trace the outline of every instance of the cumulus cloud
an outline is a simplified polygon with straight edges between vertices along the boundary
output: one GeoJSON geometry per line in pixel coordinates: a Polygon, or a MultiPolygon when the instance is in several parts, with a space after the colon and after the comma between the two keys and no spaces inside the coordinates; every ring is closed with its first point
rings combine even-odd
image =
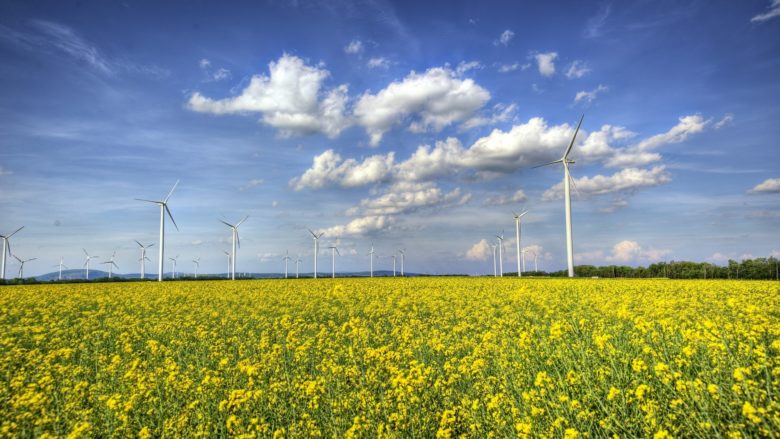
{"type": "Polygon", "coordinates": [[[578,103],[582,101],[586,103],[590,103],[595,100],[598,95],[609,90],[607,86],[599,85],[598,87],[590,91],[581,91],[577,92],[575,96],[574,103],[578,103]]]}
{"type": "Polygon", "coordinates": [[[373,69],[379,68],[386,69],[391,65],[389,60],[383,57],[374,57],[369,59],[367,63],[367,67],[373,69]]]}
{"type": "Polygon", "coordinates": [[[651,151],[667,144],[680,143],[688,139],[690,135],[702,132],[710,121],[705,119],[699,114],[680,117],[678,123],[666,132],[649,137],[630,147],[616,150],[613,156],[606,164],[609,167],[641,166],[654,162],[661,160],[660,154],[651,151]]]}
{"type": "Polygon", "coordinates": [[[732,113],[726,113],[718,122],[714,124],[714,129],[719,129],[732,123],[734,118],[732,113]]]}
{"type": "Polygon", "coordinates": [[[492,114],[488,116],[475,116],[462,123],[459,127],[459,131],[466,131],[481,126],[490,125],[494,125],[498,123],[509,121],[514,115],[517,109],[517,105],[515,104],[506,105],[498,103],[492,109],[492,114]]]}
{"type": "Polygon", "coordinates": [[[261,179],[252,179],[239,189],[241,191],[245,191],[263,184],[265,180],[261,179]]]}
{"type": "Polygon", "coordinates": [[[279,129],[283,135],[298,134],[324,133],[330,137],[335,137],[350,124],[345,114],[347,99],[347,85],[341,85],[326,92],[322,90],[324,81],[330,74],[326,69],[306,65],[302,59],[292,55],[285,54],[276,61],[269,64],[269,76],[255,75],[239,96],[215,100],[204,96],[197,92],[191,95],[187,105],[193,111],[216,114],[252,113],[262,113],[262,122],[279,129]]]}
{"type": "Polygon", "coordinates": [[[751,18],[750,22],[762,22],[770,19],[776,17],[780,16],[780,0],[772,0],[767,12],[757,15],[751,18]]]}
{"type": "Polygon", "coordinates": [[[370,145],[377,146],[387,130],[413,115],[417,116],[411,121],[409,128],[412,132],[437,131],[453,123],[467,119],[483,106],[490,98],[490,93],[470,79],[460,79],[457,73],[446,68],[432,68],[423,73],[412,72],[401,81],[395,81],[374,95],[366,91],[358,100],[354,109],[354,114],[359,124],[365,127],[371,138],[370,145]]]}
{"type": "Polygon", "coordinates": [[[471,247],[465,254],[465,259],[469,260],[478,261],[483,261],[488,259],[492,252],[492,249],[489,243],[484,238],[471,247]]]}
{"type": "Polygon", "coordinates": [[[487,198],[482,204],[486,206],[503,205],[526,202],[527,198],[526,194],[522,190],[518,190],[511,194],[504,194],[494,195],[487,198]]]}
{"type": "MultiPolygon", "coordinates": [[[[671,181],[671,177],[665,170],[665,166],[657,166],[651,169],[628,168],[620,171],[610,176],[598,175],[590,177],[584,177],[574,180],[577,191],[581,196],[594,196],[617,192],[632,192],[645,187],[652,187],[667,183],[671,181]]],[[[560,199],[563,195],[563,182],[560,182],[543,193],[543,200],[560,199]]]]}
{"type": "Polygon", "coordinates": [[[224,68],[220,68],[216,70],[213,70],[211,60],[204,58],[199,61],[199,66],[206,78],[204,82],[217,82],[226,79],[230,78],[231,74],[230,70],[224,68]]]}
{"type": "Polygon", "coordinates": [[[556,52],[550,52],[546,53],[539,53],[534,56],[537,63],[539,72],[542,76],[549,77],[553,76],[556,70],[554,62],[558,55],[556,52]]]}
{"type": "Polygon", "coordinates": [[[575,60],[569,66],[566,72],[565,76],[570,79],[580,78],[591,71],[591,70],[583,61],[575,60]]]}
{"type": "Polygon", "coordinates": [[[471,70],[483,69],[484,67],[480,62],[476,61],[472,61],[468,62],[464,61],[461,61],[456,68],[456,72],[458,75],[462,75],[471,70]]]}
{"type": "Polygon", "coordinates": [[[780,178],[770,178],[760,183],[751,189],[749,193],[757,194],[764,193],[780,193],[780,178]]]}
{"type": "Polygon", "coordinates": [[[392,215],[408,213],[427,208],[457,206],[464,204],[471,200],[471,195],[462,193],[459,187],[447,193],[432,183],[414,183],[400,182],[390,187],[384,195],[371,199],[363,199],[358,205],[346,212],[350,215],[360,214],[373,216],[392,215]]]}
{"type": "Polygon", "coordinates": [[[314,157],[312,167],[305,172],[302,176],[294,178],[290,181],[290,186],[297,191],[306,188],[318,189],[329,186],[340,186],[346,188],[356,187],[381,182],[389,177],[394,163],[394,152],[383,155],[373,155],[360,162],[354,159],[343,160],[340,155],[331,149],[330,149],[314,157]]]}
{"type": "Polygon", "coordinates": [[[609,255],[600,250],[575,254],[575,260],[580,263],[593,263],[602,260],[613,263],[648,262],[656,262],[664,259],[670,252],[668,249],[648,248],[641,246],[637,241],[625,240],[614,245],[609,255]]]}
{"type": "Polygon", "coordinates": [[[364,47],[362,41],[358,40],[353,40],[346,46],[344,48],[345,53],[350,54],[357,54],[363,51],[364,47]]]}
{"type": "Polygon", "coordinates": [[[498,65],[498,69],[497,69],[499,73],[506,73],[518,70],[519,69],[524,71],[529,68],[532,64],[521,64],[517,62],[511,64],[502,64],[498,65]]]}
{"type": "Polygon", "coordinates": [[[338,225],[323,229],[319,229],[317,233],[324,233],[324,236],[330,239],[337,237],[360,236],[380,231],[389,227],[395,223],[395,219],[391,216],[377,215],[370,215],[356,218],[344,225],[338,225]]]}
{"type": "Polygon", "coordinates": [[[495,39],[493,43],[496,46],[500,45],[507,46],[513,38],[515,34],[513,31],[509,30],[504,30],[496,41],[495,39]]]}

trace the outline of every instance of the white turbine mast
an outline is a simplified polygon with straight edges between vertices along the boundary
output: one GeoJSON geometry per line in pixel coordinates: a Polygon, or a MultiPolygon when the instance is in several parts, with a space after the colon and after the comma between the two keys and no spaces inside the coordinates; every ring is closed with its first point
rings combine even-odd
{"type": "Polygon", "coordinates": [[[168,207],[168,201],[180,181],[178,179],[166,197],[162,200],[156,201],[136,198],[136,200],[157,204],[160,208],[160,218],[159,241],[158,277],[158,281],[163,282],[164,258],[165,214],[166,212],[178,232],[179,229],[168,207]]]}
{"type": "Polygon", "coordinates": [[[323,236],[324,232],[322,232],[318,235],[314,233],[311,229],[307,229],[313,237],[314,243],[314,277],[316,280],[317,276],[317,264],[319,245],[319,239],[323,236]]]}
{"type": "Polygon", "coordinates": [[[369,255],[370,259],[370,277],[373,277],[373,261],[375,253],[374,247],[372,242],[371,247],[369,253],[366,254],[369,255]]]}
{"type": "Polygon", "coordinates": [[[391,257],[393,260],[393,277],[396,277],[396,255],[391,255],[391,257]]]}
{"type": "Polygon", "coordinates": [[[404,272],[404,268],[405,256],[406,249],[400,249],[399,252],[401,256],[401,277],[403,277],[405,276],[404,272]]]}
{"type": "Polygon", "coordinates": [[[568,269],[568,277],[574,277],[573,248],[573,235],[572,228],[571,207],[570,184],[573,185],[573,180],[570,174],[569,165],[575,163],[574,161],[569,159],[568,157],[572,149],[577,135],[584,117],[584,113],[580,119],[574,134],[569,145],[561,159],[534,167],[536,168],[546,166],[562,162],[564,170],[564,177],[563,181],[564,189],[565,218],[566,226],[567,261],[568,269]]]}
{"type": "Polygon", "coordinates": [[[499,277],[503,277],[503,249],[504,233],[502,230],[501,235],[496,235],[498,242],[499,265],[499,277]]]}
{"type": "Polygon", "coordinates": [[[493,265],[494,277],[497,277],[497,262],[496,255],[497,245],[495,244],[491,244],[493,260],[493,265]]]}
{"type": "Polygon", "coordinates": [[[23,273],[24,263],[32,261],[38,259],[36,258],[32,258],[24,260],[21,259],[15,255],[11,254],[20,264],[18,278],[23,279],[23,273]]]}
{"type": "Polygon", "coordinates": [[[89,279],[89,275],[90,261],[92,259],[98,258],[100,256],[91,256],[83,247],[82,249],[86,256],[86,258],[84,266],[86,268],[85,275],[85,279],[87,280],[89,279]]]}
{"type": "Polygon", "coordinates": [[[111,258],[107,261],[106,262],[102,262],[102,264],[108,264],[109,274],[109,279],[113,278],[112,277],[112,268],[115,267],[119,270],[119,268],[114,261],[116,251],[115,250],[112,254],[111,258]]]}
{"type": "Polygon", "coordinates": [[[169,258],[172,262],[172,279],[176,279],[176,266],[179,255],[176,255],[178,256],[171,258],[170,256],[169,258]]]}
{"type": "Polygon", "coordinates": [[[299,277],[299,269],[300,263],[303,261],[300,259],[300,255],[297,255],[296,258],[296,279],[300,278],[299,277]]]}
{"type": "Polygon", "coordinates": [[[58,278],[58,280],[62,281],[62,269],[64,266],[67,270],[69,268],[63,264],[63,257],[61,257],[59,264],[58,264],[53,267],[58,267],[59,271],[58,278]]]}
{"type": "Polygon", "coordinates": [[[518,277],[522,277],[522,271],[524,271],[524,258],[523,261],[523,270],[521,270],[521,217],[528,213],[527,210],[519,214],[513,212],[514,217],[516,225],[516,239],[517,261],[517,265],[518,277]]]}
{"type": "Polygon", "coordinates": [[[340,253],[338,249],[335,245],[332,245],[326,248],[333,250],[332,251],[332,278],[335,278],[335,257],[337,253],[340,257],[340,253]]]}
{"type": "Polygon", "coordinates": [[[226,251],[223,251],[223,253],[227,256],[228,260],[228,268],[226,276],[229,280],[230,278],[230,274],[231,268],[232,254],[226,251]]]}
{"type": "Polygon", "coordinates": [[[196,258],[191,261],[195,264],[195,271],[194,275],[196,280],[198,277],[199,266],[200,256],[196,258]]]}
{"type": "Polygon", "coordinates": [[[288,263],[291,259],[289,256],[289,251],[286,250],[286,254],[285,255],[282,259],[284,261],[285,265],[285,273],[284,278],[287,279],[288,277],[288,263]]]}
{"type": "Polygon", "coordinates": [[[1,238],[3,242],[2,259],[2,279],[5,279],[6,267],[6,255],[11,255],[11,250],[10,245],[9,238],[24,228],[24,225],[13,232],[7,235],[0,235],[0,240],[1,238]]]}
{"type": "Polygon", "coordinates": [[[238,234],[238,228],[248,217],[248,215],[234,225],[222,220],[218,220],[227,226],[231,229],[232,241],[232,251],[231,270],[230,268],[231,275],[231,279],[235,281],[235,270],[237,250],[237,245],[240,249],[240,240],[238,234]]]}
{"type": "Polygon", "coordinates": [[[134,240],[139,246],[141,250],[141,256],[139,260],[140,261],[141,269],[140,274],[142,279],[146,278],[145,277],[145,261],[150,260],[146,255],[146,249],[151,247],[154,245],[153,243],[146,246],[142,245],[139,241],[135,240],[134,240]]]}

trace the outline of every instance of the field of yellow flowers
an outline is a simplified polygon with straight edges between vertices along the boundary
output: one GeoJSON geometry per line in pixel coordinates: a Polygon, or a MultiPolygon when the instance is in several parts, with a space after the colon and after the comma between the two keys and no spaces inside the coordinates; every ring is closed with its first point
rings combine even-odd
{"type": "Polygon", "coordinates": [[[438,437],[739,437],[780,435],[780,286],[777,282],[478,278],[285,280],[7,286],[0,288],[0,436],[107,436],[438,437]]]}

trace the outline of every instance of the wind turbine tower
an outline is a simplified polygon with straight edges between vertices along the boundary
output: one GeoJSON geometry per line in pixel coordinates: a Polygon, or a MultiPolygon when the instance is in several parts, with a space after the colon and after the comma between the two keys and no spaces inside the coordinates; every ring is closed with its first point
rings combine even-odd
{"type": "Polygon", "coordinates": [[[160,218],[159,241],[158,277],[158,281],[163,282],[164,258],[165,214],[166,212],[178,232],[178,227],[168,207],[168,201],[177,186],[179,182],[178,179],[166,197],[162,200],[155,201],[143,199],[135,199],[137,200],[157,204],[160,208],[160,218]]]}
{"type": "Polygon", "coordinates": [[[287,279],[288,277],[288,262],[292,259],[289,257],[289,253],[290,252],[286,251],[286,255],[281,259],[284,260],[285,266],[285,273],[284,278],[287,279]]]}
{"type": "MultiPolygon", "coordinates": [[[[528,211],[525,211],[519,214],[513,212],[514,217],[516,225],[516,239],[517,261],[517,267],[518,277],[522,277],[521,262],[520,263],[521,255],[521,217],[528,213],[528,211]]],[[[524,268],[524,258],[523,260],[523,270],[524,268]]]]}
{"type": "Polygon", "coordinates": [[[141,276],[141,280],[145,278],[145,262],[146,260],[150,260],[146,255],[146,249],[151,247],[155,244],[150,244],[146,246],[142,245],[139,241],[135,240],[135,241],[139,246],[141,250],[141,256],[139,260],[141,264],[141,268],[140,272],[141,276]]]}
{"type": "Polygon", "coordinates": [[[11,252],[9,238],[24,228],[24,225],[13,232],[7,235],[0,235],[0,240],[1,238],[3,242],[2,259],[2,279],[5,279],[6,267],[6,255],[11,255],[11,252]]]}
{"type": "Polygon", "coordinates": [[[63,257],[61,257],[59,264],[55,265],[55,267],[59,267],[59,269],[58,280],[62,281],[62,269],[64,266],[67,270],[67,266],[64,265],[63,261],[63,257]]]}
{"type": "Polygon", "coordinates": [[[23,273],[24,263],[32,261],[38,259],[36,258],[32,258],[24,260],[20,259],[16,255],[12,255],[20,264],[19,272],[18,277],[23,280],[23,273]]]}
{"type": "Polygon", "coordinates": [[[335,257],[337,253],[340,257],[340,253],[338,249],[335,245],[331,245],[333,246],[326,247],[332,250],[332,278],[335,278],[335,257]]]}
{"type": "Polygon", "coordinates": [[[375,252],[374,247],[372,242],[371,247],[369,253],[366,254],[369,255],[370,259],[370,277],[373,277],[373,261],[375,252]]]}
{"type": "Polygon", "coordinates": [[[89,278],[89,274],[90,260],[96,258],[98,258],[98,256],[93,256],[89,255],[87,251],[83,248],[82,250],[83,250],[86,256],[86,260],[84,266],[86,267],[85,278],[87,281],[89,278]]]}
{"type": "Polygon", "coordinates": [[[502,235],[496,235],[498,242],[499,265],[499,277],[503,277],[503,245],[504,235],[503,230],[501,234],[502,235]]]}
{"type": "Polygon", "coordinates": [[[405,253],[406,249],[401,249],[403,250],[399,250],[399,252],[401,256],[401,277],[403,277],[405,276],[404,271],[404,267],[405,253]]]}
{"type": "Polygon", "coordinates": [[[230,228],[231,228],[232,240],[232,251],[231,270],[230,268],[231,275],[231,279],[235,281],[235,270],[237,250],[237,245],[240,249],[240,240],[238,234],[238,228],[249,216],[245,216],[241,221],[234,225],[228,223],[222,220],[218,220],[230,228]]]}
{"type": "Polygon", "coordinates": [[[168,259],[172,261],[172,279],[175,279],[176,277],[176,268],[177,260],[179,257],[179,255],[175,256],[177,257],[171,258],[168,259]]]}
{"type": "Polygon", "coordinates": [[[116,267],[118,269],[119,267],[115,264],[114,260],[115,256],[115,250],[109,260],[109,261],[104,262],[101,264],[108,264],[109,274],[109,279],[113,278],[112,277],[112,267],[116,267]]]}
{"type": "Polygon", "coordinates": [[[314,277],[316,280],[317,276],[317,264],[319,245],[319,239],[323,236],[324,232],[322,232],[318,235],[314,233],[311,229],[307,229],[313,237],[314,243],[314,277]]]}
{"type": "Polygon", "coordinates": [[[195,279],[197,279],[198,278],[199,264],[200,257],[196,257],[198,258],[192,260],[192,261],[195,265],[195,279]]]}

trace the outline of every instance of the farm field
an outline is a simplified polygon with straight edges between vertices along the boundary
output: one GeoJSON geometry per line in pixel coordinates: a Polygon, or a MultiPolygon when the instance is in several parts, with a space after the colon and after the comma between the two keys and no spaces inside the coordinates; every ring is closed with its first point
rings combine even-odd
{"type": "Polygon", "coordinates": [[[776,436],[780,434],[780,285],[776,282],[490,278],[396,278],[36,285],[0,287],[0,436],[93,436],[452,437],[724,437],[776,436]]]}

